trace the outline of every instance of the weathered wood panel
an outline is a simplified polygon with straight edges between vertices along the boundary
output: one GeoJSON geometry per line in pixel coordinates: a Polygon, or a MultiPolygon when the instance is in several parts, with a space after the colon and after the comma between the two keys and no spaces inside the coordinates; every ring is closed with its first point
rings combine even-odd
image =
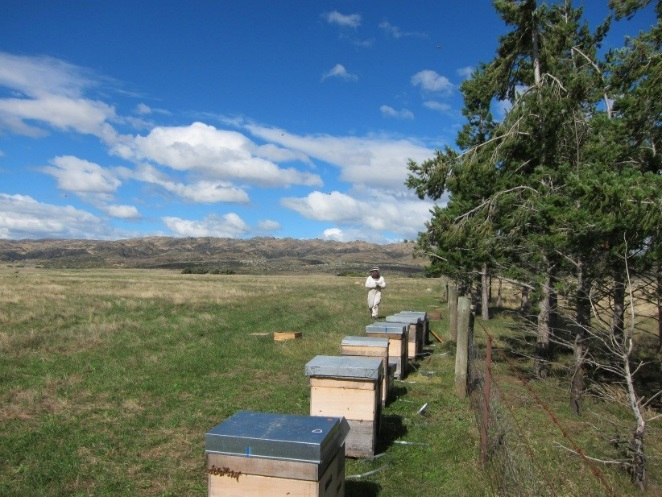
{"type": "MultiPolygon", "coordinates": [[[[344,447],[339,451],[328,466],[319,480],[313,481],[303,479],[267,476],[256,474],[249,474],[247,465],[243,464],[231,473],[224,474],[223,470],[208,472],[208,497],[345,497],[345,464],[344,447]],[[245,467],[246,471],[241,470],[245,467]]],[[[265,464],[269,460],[254,458],[238,458],[244,459],[243,463],[249,463],[265,464]]]]}

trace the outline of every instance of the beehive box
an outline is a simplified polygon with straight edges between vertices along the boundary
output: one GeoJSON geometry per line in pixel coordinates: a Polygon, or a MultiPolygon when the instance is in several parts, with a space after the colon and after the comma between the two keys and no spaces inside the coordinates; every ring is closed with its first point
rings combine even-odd
{"type": "Polygon", "coordinates": [[[389,373],[388,369],[389,363],[389,358],[388,354],[389,342],[388,338],[370,337],[346,336],[341,342],[341,355],[350,356],[375,357],[382,359],[383,370],[382,393],[382,406],[386,405],[391,387],[389,383],[389,373]]]}
{"type": "Polygon", "coordinates": [[[399,316],[410,316],[415,319],[417,318],[420,322],[422,326],[422,344],[424,345],[430,343],[429,334],[429,318],[427,312],[423,311],[404,310],[396,314],[399,316]]]}
{"type": "Polygon", "coordinates": [[[413,360],[422,352],[423,344],[423,326],[421,320],[416,316],[410,314],[398,313],[399,314],[390,315],[385,317],[386,322],[407,323],[408,327],[408,358],[413,360]]]}
{"type": "Polygon", "coordinates": [[[345,419],[338,417],[318,417],[261,413],[250,411],[240,411],[205,434],[205,448],[207,463],[209,497],[294,497],[344,497],[345,476],[344,471],[345,460],[344,445],[350,428],[345,419]]]}
{"type": "Polygon", "coordinates": [[[423,311],[405,310],[396,314],[400,315],[410,315],[417,318],[421,321],[423,329],[422,328],[423,335],[422,344],[424,345],[430,343],[429,330],[430,326],[429,324],[430,318],[427,312],[423,311]]]}
{"type": "Polygon", "coordinates": [[[366,335],[370,337],[389,338],[389,360],[396,360],[396,365],[395,378],[401,380],[406,376],[407,369],[408,349],[408,335],[409,323],[375,322],[365,328],[366,335]]]}
{"type": "Polygon", "coordinates": [[[310,415],[315,416],[325,416],[344,417],[348,422],[350,430],[345,442],[345,456],[357,458],[374,456],[381,418],[381,388],[383,380],[383,367],[381,358],[349,356],[323,356],[319,355],[305,365],[305,374],[310,377],[311,394],[310,401],[310,415]]]}

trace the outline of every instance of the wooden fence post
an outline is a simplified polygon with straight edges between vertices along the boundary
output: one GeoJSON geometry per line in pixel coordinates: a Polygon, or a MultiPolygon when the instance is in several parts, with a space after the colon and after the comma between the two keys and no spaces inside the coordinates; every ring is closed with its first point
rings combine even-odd
{"type": "Polygon", "coordinates": [[[465,398],[467,394],[468,359],[469,347],[469,338],[471,319],[471,301],[469,297],[464,296],[457,298],[457,341],[456,350],[455,379],[456,393],[458,397],[465,398]]]}
{"type": "Polygon", "coordinates": [[[457,341],[457,336],[458,320],[457,309],[458,301],[457,286],[455,283],[449,282],[448,285],[448,296],[449,318],[449,327],[450,337],[452,341],[457,341]]]}
{"type": "Polygon", "coordinates": [[[483,390],[482,416],[481,433],[481,452],[481,462],[484,467],[487,461],[487,450],[489,431],[490,403],[491,395],[491,385],[492,375],[491,371],[492,359],[492,337],[488,334],[487,337],[485,367],[485,374],[483,390]]]}

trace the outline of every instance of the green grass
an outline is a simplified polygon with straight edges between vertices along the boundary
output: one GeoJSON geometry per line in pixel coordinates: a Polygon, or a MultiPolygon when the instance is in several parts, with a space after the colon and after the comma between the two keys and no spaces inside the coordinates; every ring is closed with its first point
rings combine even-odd
{"type": "MultiPolygon", "coordinates": [[[[277,276],[203,275],[151,270],[61,270],[0,268],[0,463],[0,496],[195,496],[207,494],[203,434],[239,410],[297,414],[309,414],[309,384],[303,368],[316,354],[337,355],[342,337],[362,334],[369,320],[363,276],[277,276]],[[274,331],[302,331],[303,339],[274,343],[274,331]]],[[[377,459],[346,461],[347,497],[495,496],[478,461],[478,432],[469,399],[457,399],[454,387],[454,351],[451,343],[428,345],[429,356],[419,360],[405,381],[396,383],[397,398],[385,408],[377,459]],[[425,404],[429,406],[423,415],[416,412],[425,404]]],[[[572,481],[586,477],[582,464],[557,447],[558,434],[503,365],[497,369],[512,400],[511,410],[543,462],[545,472],[572,481]]],[[[386,277],[388,286],[381,311],[382,316],[409,309],[446,313],[441,280],[386,277]]],[[[563,406],[563,378],[556,377],[535,386],[566,419],[571,419],[563,406]]],[[[573,420],[570,426],[583,446],[606,451],[603,442],[592,439],[585,427],[596,420],[573,420]]],[[[626,495],[636,495],[618,470],[606,468],[609,479],[626,495]]],[[[507,319],[490,322],[496,333],[509,333],[507,319]]],[[[432,321],[432,330],[446,338],[446,321],[432,321]]],[[[652,455],[660,447],[659,430],[651,429],[652,455]]],[[[558,495],[595,495],[564,493],[558,495]]]]}

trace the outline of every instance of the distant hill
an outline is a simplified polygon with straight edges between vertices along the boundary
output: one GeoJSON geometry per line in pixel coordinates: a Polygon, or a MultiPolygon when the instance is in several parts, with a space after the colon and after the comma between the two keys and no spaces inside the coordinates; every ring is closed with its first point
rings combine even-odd
{"type": "Polygon", "coordinates": [[[68,268],[124,267],[129,268],[161,268],[185,271],[248,274],[258,273],[275,274],[307,273],[348,274],[366,274],[371,266],[378,264],[385,274],[423,274],[427,260],[423,258],[414,258],[414,242],[380,245],[357,241],[347,242],[269,238],[265,237],[248,239],[148,237],[113,241],[44,239],[40,240],[0,240],[0,263],[13,266],[22,265],[68,268]]]}

